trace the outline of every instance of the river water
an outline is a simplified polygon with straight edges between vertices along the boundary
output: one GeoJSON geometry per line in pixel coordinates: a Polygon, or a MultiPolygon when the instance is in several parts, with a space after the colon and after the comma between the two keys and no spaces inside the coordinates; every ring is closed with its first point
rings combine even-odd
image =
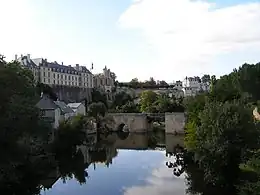
{"type": "Polygon", "coordinates": [[[173,175],[173,169],[168,166],[170,162],[174,162],[175,158],[174,155],[170,155],[175,151],[177,147],[183,146],[183,137],[179,136],[159,134],[147,135],[149,134],[131,134],[123,135],[113,134],[101,139],[101,143],[97,143],[94,136],[92,145],[79,147],[83,154],[85,168],[84,176],[86,181],[80,181],[77,176],[73,175],[69,178],[61,178],[58,171],[53,171],[46,179],[41,182],[44,186],[41,192],[42,195],[56,195],[60,194],[65,195],[140,195],[181,195],[185,194],[186,189],[184,173],[177,176],[173,175]]]}

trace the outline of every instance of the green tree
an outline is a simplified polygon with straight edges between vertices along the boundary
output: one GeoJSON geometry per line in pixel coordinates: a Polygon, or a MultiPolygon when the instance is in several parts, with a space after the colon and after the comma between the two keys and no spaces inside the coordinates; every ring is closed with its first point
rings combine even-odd
{"type": "Polygon", "coordinates": [[[40,95],[43,91],[44,94],[48,94],[51,99],[55,101],[59,98],[57,96],[56,94],[50,86],[42,83],[37,83],[36,87],[37,89],[37,93],[40,97],[40,95]]]}
{"type": "Polygon", "coordinates": [[[148,90],[147,91],[143,91],[141,94],[140,99],[141,112],[145,112],[149,113],[156,112],[156,108],[154,104],[154,103],[157,99],[157,94],[155,92],[148,90]]]}
{"type": "Polygon", "coordinates": [[[125,113],[139,113],[140,111],[138,105],[137,106],[134,102],[130,102],[130,101],[125,104],[120,108],[120,112],[125,113]]]}
{"type": "Polygon", "coordinates": [[[203,83],[208,83],[206,82],[210,83],[211,79],[210,75],[206,74],[204,75],[203,75],[201,79],[203,83]]]}
{"type": "Polygon", "coordinates": [[[169,85],[166,81],[162,80],[163,81],[159,81],[158,85],[163,86],[169,86],[169,85]]]}
{"type": "Polygon", "coordinates": [[[101,93],[99,90],[95,89],[93,89],[92,94],[92,102],[95,103],[102,102],[107,108],[108,106],[107,101],[107,97],[105,93],[101,93]]]}
{"type": "Polygon", "coordinates": [[[107,109],[105,105],[103,104],[105,103],[99,102],[95,103],[93,103],[89,105],[88,115],[92,117],[97,118],[100,116],[104,117],[107,111],[107,109]]]}
{"type": "Polygon", "coordinates": [[[139,82],[137,78],[132,79],[129,83],[129,86],[135,89],[140,87],[140,86],[139,82]]]}
{"type": "Polygon", "coordinates": [[[203,111],[200,115],[201,125],[196,128],[197,139],[196,142],[196,149],[197,159],[205,172],[205,177],[207,182],[221,186],[229,187],[234,185],[237,181],[240,171],[239,164],[243,162],[243,157],[249,152],[257,148],[258,147],[259,133],[259,128],[254,123],[251,109],[237,103],[225,103],[211,102],[213,103],[208,103],[203,111]]]}
{"type": "Polygon", "coordinates": [[[133,101],[133,98],[127,93],[123,91],[120,92],[115,94],[114,100],[112,106],[113,108],[118,107],[120,107],[124,105],[130,101],[133,101]]]}
{"type": "Polygon", "coordinates": [[[46,150],[48,138],[48,134],[50,130],[46,124],[40,119],[38,110],[35,106],[39,98],[36,89],[32,73],[26,69],[22,69],[18,62],[13,62],[7,63],[2,59],[0,62],[0,86],[1,90],[0,103],[0,154],[5,158],[1,158],[0,163],[0,187],[4,192],[2,193],[14,194],[18,193],[23,194],[37,194],[40,190],[39,181],[44,174],[41,170],[48,164],[45,160],[41,159],[40,156],[46,156],[46,150]]]}

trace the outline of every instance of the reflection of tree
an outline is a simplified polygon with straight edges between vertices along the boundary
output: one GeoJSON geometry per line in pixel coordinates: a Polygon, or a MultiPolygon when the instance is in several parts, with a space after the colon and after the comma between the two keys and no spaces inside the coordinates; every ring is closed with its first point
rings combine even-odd
{"type": "Polygon", "coordinates": [[[167,157],[172,157],[172,160],[166,162],[166,166],[171,169],[173,169],[173,174],[178,177],[184,173],[185,172],[186,183],[188,188],[186,190],[188,194],[194,194],[213,195],[217,195],[221,194],[224,195],[228,195],[232,194],[233,189],[227,189],[215,186],[211,184],[209,184],[204,180],[205,176],[204,174],[205,174],[204,170],[200,168],[198,163],[195,162],[194,158],[194,154],[188,152],[181,147],[177,145],[174,149],[174,152],[169,153],[165,153],[167,157]]]}
{"type": "Polygon", "coordinates": [[[167,153],[166,154],[167,157],[172,157],[173,159],[173,161],[170,161],[166,162],[166,166],[169,168],[173,169],[173,174],[178,177],[184,173],[185,169],[184,159],[184,155],[185,155],[183,147],[182,147],[177,144],[174,148],[173,152],[167,153]]]}

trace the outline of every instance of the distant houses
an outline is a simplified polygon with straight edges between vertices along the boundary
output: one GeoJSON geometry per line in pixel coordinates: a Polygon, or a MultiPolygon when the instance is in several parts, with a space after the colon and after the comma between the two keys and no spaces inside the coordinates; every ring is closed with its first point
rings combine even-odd
{"type": "Polygon", "coordinates": [[[60,108],[61,112],[61,120],[67,120],[76,115],[76,114],[68,105],[67,106],[65,102],[61,101],[54,101],[55,104],[60,108]]]}
{"type": "Polygon", "coordinates": [[[36,107],[40,109],[41,117],[52,125],[53,128],[58,128],[61,121],[67,120],[77,115],[86,115],[85,107],[84,104],[80,103],[71,103],[67,105],[64,102],[60,101],[54,101],[47,95],[42,93],[41,98],[37,104],[36,103],[36,107]]]}
{"type": "Polygon", "coordinates": [[[86,108],[84,104],[82,103],[69,103],[68,106],[69,107],[77,114],[75,115],[80,115],[78,114],[82,115],[86,115],[86,108]]]}

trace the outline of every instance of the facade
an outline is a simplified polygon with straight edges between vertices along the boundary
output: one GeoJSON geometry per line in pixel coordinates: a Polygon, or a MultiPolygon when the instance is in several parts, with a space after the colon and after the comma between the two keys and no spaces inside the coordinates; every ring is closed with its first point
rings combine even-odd
{"type": "Polygon", "coordinates": [[[115,73],[111,72],[110,69],[107,69],[106,65],[104,69],[103,68],[103,73],[98,74],[94,75],[94,87],[96,88],[100,88],[104,90],[106,92],[112,92],[112,89],[115,85],[115,77],[116,79],[115,73]]]}
{"type": "Polygon", "coordinates": [[[75,115],[86,115],[86,108],[84,104],[82,103],[69,103],[68,106],[69,107],[74,111],[75,115]]]}
{"type": "Polygon", "coordinates": [[[207,83],[202,82],[200,78],[198,77],[186,77],[184,81],[183,82],[183,87],[184,95],[187,96],[194,96],[200,92],[203,91],[209,91],[210,87],[210,85],[207,81],[207,83]]]}
{"type": "Polygon", "coordinates": [[[94,77],[92,73],[84,66],[79,66],[77,63],[75,67],[73,67],[70,65],[66,66],[62,64],[57,63],[56,61],[54,62],[48,62],[47,59],[39,58],[35,59],[31,59],[29,54],[26,56],[22,56],[18,59],[16,55],[16,60],[18,60],[21,64],[23,66],[31,70],[35,78],[35,81],[46,84],[51,85],[56,85],[73,87],[88,88],[93,88],[94,86],[94,77]]]}
{"type": "Polygon", "coordinates": [[[42,118],[51,124],[53,128],[58,128],[59,126],[59,124],[62,118],[61,117],[61,110],[47,95],[43,94],[42,95],[40,100],[36,105],[36,107],[40,109],[41,115],[42,118]]]}
{"type": "Polygon", "coordinates": [[[81,102],[84,98],[91,102],[91,94],[94,87],[101,89],[105,92],[111,92],[114,85],[115,78],[115,74],[105,67],[102,74],[94,75],[84,66],[77,64],[74,66],[69,65],[67,66],[62,63],[60,64],[55,61],[50,63],[47,59],[39,58],[32,59],[28,53],[27,55],[18,57],[16,54],[15,60],[19,61],[23,67],[28,69],[32,71],[35,81],[45,84],[50,85],[55,93],[57,94],[59,100],[65,101],[66,103],[75,102],[81,102]]]}

